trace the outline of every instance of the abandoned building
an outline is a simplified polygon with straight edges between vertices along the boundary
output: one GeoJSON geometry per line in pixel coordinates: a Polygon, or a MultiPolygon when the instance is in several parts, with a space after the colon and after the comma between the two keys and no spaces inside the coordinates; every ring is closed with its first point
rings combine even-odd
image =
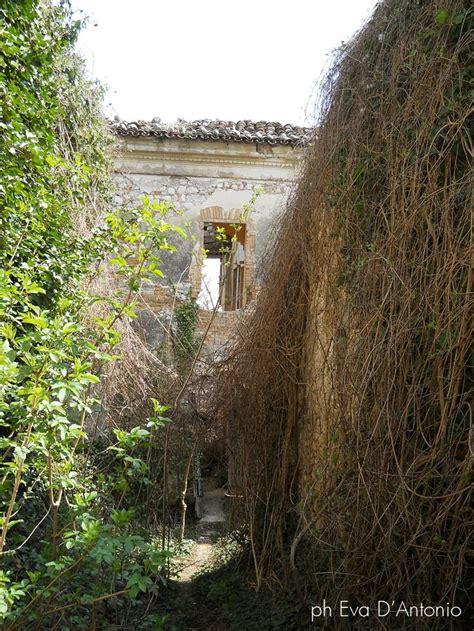
{"type": "MultiPolygon", "coordinates": [[[[182,213],[173,220],[186,226],[193,236],[191,241],[177,243],[178,249],[165,265],[166,279],[177,286],[179,296],[190,295],[199,304],[199,329],[206,330],[213,309],[219,299],[219,308],[206,337],[205,352],[215,352],[222,348],[235,328],[239,314],[255,295],[259,265],[279,212],[283,210],[302,156],[302,148],[310,140],[311,128],[268,122],[240,121],[236,122],[200,120],[191,122],[179,120],[171,126],[156,118],[149,122],[127,122],[115,120],[110,125],[118,141],[115,163],[116,204],[137,205],[144,194],[152,201],[168,201],[182,213]],[[233,242],[231,260],[224,263],[222,240],[226,243],[233,242]],[[260,191],[250,213],[244,211],[256,191],[260,191]]],[[[153,315],[172,309],[176,292],[158,283],[142,292],[143,302],[153,315]]],[[[149,317],[146,324],[150,344],[155,347],[159,342],[160,334],[149,317]]]]}

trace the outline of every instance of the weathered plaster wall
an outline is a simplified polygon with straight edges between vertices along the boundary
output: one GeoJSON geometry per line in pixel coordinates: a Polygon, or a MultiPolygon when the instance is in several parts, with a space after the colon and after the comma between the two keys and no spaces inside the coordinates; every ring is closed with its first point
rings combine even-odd
{"type": "MultiPolygon", "coordinates": [[[[165,287],[157,286],[147,286],[141,295],[141,305],[138,310],[138,319],[136,323],[144,340],[150,349],[170,359],[172,358],[172,339],[176,334],[176,328],[174,316],[175,310],[180,303],[180,298],[173,295],[172,291],[165,287]]],[[[210,356],[214,359],[222,359],[225,355],[232,338],[239,335],[240,323],[242,315],[240,311],[214,312],[202,309],[198,313],[198,320],[196,334],[196,338],[199,343],[202,336],[206,335],[202,353],[203,359],[210,356]]]]}
{"type": "MultiPolygon", "coordinates": [[[[202,210],[221,207],[225,216],[238,216],[257,189],[263,188],[265,192],[258,197],[252,216],[252,236],[255,240],[254,258],[257,270],[273,223],[284,206],[296,174],[302,151],[287,145],[271,145],[217,141],[208,141],[171,138],[120,137],[115,163],[116,204],[139,205],[141,196],[145,194],[153,201],[169,201],[184,214],[173,219],[178,223],[191,222],[190,230],[197,238],[198,244],[202,231],[202,210]]],[[[149,309],[148,315],[144,312],[140,318],[151,346],[156,346],[163,337],[163,325],[172,318],[172,300],[169,293],[158,287],[148,287],[142,296],[149,309]],[[152,318],[154,313],[160,318],[152,318]]],[[[222,354],[238,324],[239,314],[234,312],[217,313],[206,339],[205,352],[222,354]]],[[[189,241],[179,244],[179,251],[164,260],[165,275],[175,282],[180,278],[186,282],[191,269],[191,281],[196,275],[196,266],[192,264],[193,244],[189,241]]],[[[200,311],[198,333],[203,334],[209,320],[210,312],[200,311]]]]}
{"type": "Polygon", "coordinates": [[[257,234],[256,255],[258,265],[272,220],[284,206],[293,182],[301,154],[299,150],[287,145],[265,146],[249,143],[171,139],[141,138],[125,138],[120,141],[119,151],[115,163],[117,192],[116,203],[137,204],[144,193],[153,201],[171,201],[176,208],[184,211],[182,221],[191,221],[195,234],[199,234],[199,213],[203,208],[221,206],[225,212],[241,208],[249,202],[255,190],[263,186],[265,193],[258,198],[253,215],[257,234]]]}

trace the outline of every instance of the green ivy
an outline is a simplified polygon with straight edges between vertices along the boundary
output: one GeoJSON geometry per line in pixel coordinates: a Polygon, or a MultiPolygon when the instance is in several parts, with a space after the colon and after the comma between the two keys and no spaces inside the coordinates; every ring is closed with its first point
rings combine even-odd
{"type": "Polygon", "coordinates": [[[175,315],[176,325],[176,334],[175,355],[178,368],[182,369],[188,367],[192,362],[197,351],[198,346],[198,342],[196,338],[196,332],[198,321],[198,314],[199,308],[196,302],[190,298],[188,298],[176,307],[175,315]]]}

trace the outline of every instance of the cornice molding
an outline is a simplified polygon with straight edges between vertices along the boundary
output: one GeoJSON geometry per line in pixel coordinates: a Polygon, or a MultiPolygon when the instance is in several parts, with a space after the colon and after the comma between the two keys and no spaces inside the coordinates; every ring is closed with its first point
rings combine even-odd
{"type": "Polygon", "coordinates": [[[298,166],[299,160],[278,159],[263,156],[247,157],[247,159],[243,159],[239,157],[230,157],[208,155],[200,153],[196,154],[187,153],[155,152],[151,154],[150,152],[136,151],[131,150],[127,152],[122,152],[116,157],[127,163],[131,163],[136,160],[159,163],[175,162],[201,164],[237,165],[248,166],[259,166],[274,167],[293,170],[298,166]]]}
{"type": "Polygon", "coordinates": [[[206,178],[224,177],[230,179],[251,179],[257,181],[292,181],[301,162],[302,151],[289,146],[261,147],[254,144],[234,143],[211,143],[207,141],[190,141],[186,139],[170,139],[165,142],[152,138],[124,138],[118,145],[115,157],[115,172],[140,175],[197,177],[206,178]]]}

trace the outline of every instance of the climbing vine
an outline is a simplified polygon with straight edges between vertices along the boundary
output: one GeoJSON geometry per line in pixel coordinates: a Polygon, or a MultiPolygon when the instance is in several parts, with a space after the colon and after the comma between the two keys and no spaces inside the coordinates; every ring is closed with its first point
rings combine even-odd
{"type": "Polygon", "coordinates": [[[198,314],[199,308],[195,301],[189,297],[177,306],[175,311],[176,327],[176,335],[175,356],[178,367],[183,368],[191,363],[197,350],[198,344],[196,337],[196,330],[198,322],[198,314]]]}
{"type": "MultiPolygon", "coordinates": [[[[468,509],[472,463],[470,400],[472,396],[471,339],[467,314],[472,311],[472,32],[474,15],[472,3],[461,0],[385,0],[357,36],[338,51],[321,89],[317,131],[306,154],[303,169],[264,272],[265,282],[236,357],[226,364],[216,397],[228,426],[238,468],[236,489],[249,533],[257,586],[294,583],[314,600],[334,603],[335,594],[362,604],[413,598],[434,604],[450,601],[464,611],[464,621],[430,619],[430,629],[468,625],[472,605],[468,542],[471,517],[468,509]]],[[[419,628],[420,620],[383,619],[388,628],[419,628]]],[[[374,623],[354,620],[356,628],[371,628],[374,623]]]]}

